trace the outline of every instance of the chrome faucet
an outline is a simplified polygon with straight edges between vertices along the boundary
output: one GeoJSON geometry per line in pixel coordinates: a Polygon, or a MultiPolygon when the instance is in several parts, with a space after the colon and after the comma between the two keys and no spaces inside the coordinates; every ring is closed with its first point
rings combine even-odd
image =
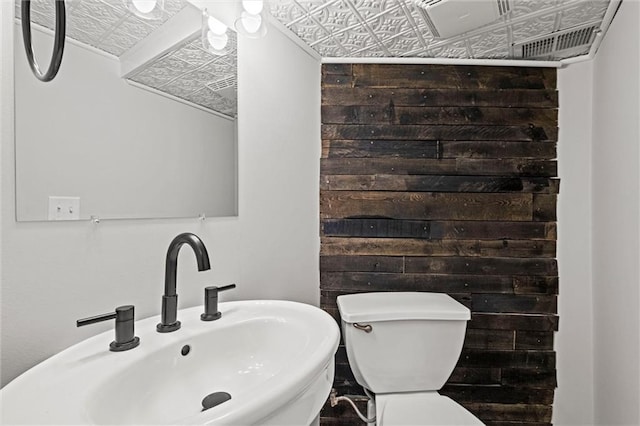
{"type": "Polygon", "coordinates": [[[190,233],[183,233],[174,238],[170,244],[166,255],[165,278],[164,294],[162,300],[161,322],[157,326],[157,331],[162,333],[167,332],[171,332],[179,329],[181,324],[177,319],[177,296],[176,289],[177,267],[177,261],[179,250],[184,244],[188,244],[194,250],[199,271],[209,270],[210,266],[209,257],[206,249],[201,239],[194,234],[190,233]]]}

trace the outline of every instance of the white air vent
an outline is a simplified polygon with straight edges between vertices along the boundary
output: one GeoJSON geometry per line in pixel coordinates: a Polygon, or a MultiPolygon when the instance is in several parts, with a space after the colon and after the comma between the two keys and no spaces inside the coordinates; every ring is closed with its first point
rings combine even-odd
{"type": "Polygon", "coordinates": [[[475,29],[491,23],[510,12],[510,4],[509,0],[493,0],[489,1],[467,0],[414,0],[415,4],[425,11],[425,20],[435,38],[449,38],[475,29]]]}
{"type": "Polygon", "coordinates": [[[237,83],[235,76],[230,76],[223,79],[212,82],[206,84],[211,90],[216,91],[217,91],[231,87],[235,87],[237,83]]]}
{"type": "Polygon", "coordinates": [[[599,29],[599,25],[590,24],[586,26],[577,27],[557,32],[545,37],[514,44],[514,52],[518,57],[527,59],[532,58],[552,57],[556,54],[562,53],[564,57],[570,50],[575,50],[578,55],[584,48],[592,43],[596,33],[599,29]]]}

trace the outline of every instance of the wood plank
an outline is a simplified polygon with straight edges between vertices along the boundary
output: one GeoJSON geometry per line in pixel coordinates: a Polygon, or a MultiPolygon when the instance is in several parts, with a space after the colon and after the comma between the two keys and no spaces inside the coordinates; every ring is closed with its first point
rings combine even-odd
{"type": "Polygon", "coordinates": [[[483,67],[459,65],[367,64],[353,64],[354,87],[373,87],[432,88],[441,88],[514,89],[555,89],[556,84],[555,77],[552,72],[544,72],[541,68],[507,67],[483,67]]]}
{"type": "Polygon", "coordinates": [[[321,222],[321,236],[361,237],[441,239],[538,239],[555,240],[557,236],[557,225],[553,222],[546,223],[540,222],[470,221],[434,221],[379,219],[368,219],[326,219],[321,222]]]}
{"type": "Polygon", "coordinates": [[[533,194],[533,220],[538,221],[549,222],[557,220],[557,195],[553,194],[533,194]]]}
{"type": "Polygon", "coordinates": [[[475,349],[463,349],[457,365],[463,367],[474,367],[489,368],[498,367],[503,368],[507,367],[514,368],[526,368],[555,369],[556,361],[556,356],[555,352],[549,351],[502,351],[475,349]]]}
{"type": "Polygon", "coordinates": [[[427,192],[458,192],[473,193],[488,192],[493,193],[512,192],[557,194],[559,190],[559,180],[539,177],[527,177],[471,176],[425,175],[418,176],[414,175],[398,175],[377,174],[373,175],[320,175],[320,188],[326,190],[351,191],[404,191],[427,192]]]}
{"type": "Polygon", "coordinates": [[[501,384],[508,386],[515,386],[527,388],[544,389],[553,389],[557,387],[556,371],[552,370],[532,368],[503,368],[502,371],[501,384]]]}
{"type": "Polygon", "coordinates": [[[384,237],[407,238],[430,238],[432,222],[428,221],[412,220],[369,219],[326,219],[321,222],[321,236],[367,237],[384,237]]]}
{"type": "Polygon", "coordinates": [[[537,389],[533,391],[525,386],[496,386],[480,385],[472,386],[449,383],[442,388],[440,393],[454,399],[459,402],[486,403],[521,404],[543,404],[545,405],[553,403],[553,387],[549,388],[537,389]]]}
{"type": "Polygon", "coordinates": [[[557,86],[557,69],[552,67],[544,67],[546,68],[541,68],[541,70],[544,76],[545,82],[551,87],[556,88],[557,86]]]}
{"type": "Polygon", "coordinates": [[[553,295],[519,295],[497,294],[471,294],[472,304],[472,312],[479,312],[506,313],[526,313],[557,314],[557,296],[553,295]]]}
{"type": "Polygon", "coordinates": [[[344,256],[329,256],[325,255],[320,257],[320,270],[324,272],[337,271],[387,272],[392,272],[401,273],[403,270],[403,257],[381,256],[349,256],[348,258],[344,256]]]}
{"type": "Polygon", "coordinates": [[[521,314],[493,313],[483,313],[473,312],[471,320],[467,326],[468,329],[472,328],[506,330],[519,330],[542,331],[558,331],[558,318],[556,315],[520,313],[521,314]]]}
{"type": "Polygon", "coordinates": [[[501,159],[514,158],[553,159],[557,157],[557,150],[555,142],[537,142],[487,141],[440,141],[441,151],[441,158],[497,158],[501,159]]]}
{"type": "Polygon", "coordinates": [[[533,239],[556,240],[557,230],[557,223],[529,222],[491,221],[430,221],[430,238],[434,238],[447,239],[451,238],[468,239],[533,239]],[[535,226],[538,224],[544,226],[535,226]]]}
{"type": "Polygon", "coordinates": [[[346,174],[350,175],[391,174],[430,175],[466,175],[489,176],[527,176],[550,177],[557,176],[557,162],[552,160],[510,159],[484,159],[468,158],[446,159],[439,160],[435,159],[374,158],[323,158],[320,165],[322,174],[331,175],[346,174]]]}
{"type": "MultiPolygon", "coordinates": [[[[348,294],[366,292],[389,291],[417,291],[455,293],[469,292],[484,293],[512,293],[512,279],[507,276],[460,276],[428,274],[406,274],[347,272],[322,272],[320,288],[324,291],[336,291],[342,294],[348,294]]],[[[330,302],[324,307],[333,307],[330,302]]]]}
{"type": "Polygon", "coordinates": [[[530,221],[532,217],[532,194],[527,194],[443,193],[413,192],[379,192],[369,191],[365,192],[349,191],[321,191],[320,198],[320,212],[321,219],[339,218],[383,218],[417,220],[435,219],[454,220],[485,220],[530,221]]]}
{"type": "MultiPolygon", "coordinates": [[[[326,412],[324,407],[320,414],[320,426],[362,426],[362,421],[353,411],[353,414],[346,414],[348,409],[345,405],[341,410],[339,415],[330,406],[328,402],[325,407],[329,407],[326,412]]],[[[365,403],[361,412],[366,412],[366,405],[365,403]]],[[[344,392],[339,392],[340,395],[344,395],[344,392]]]]}
{"type": "Polygon", "coordinates": [[[373,158],[377,157],[394,158],[439,158],[439,147],[440,145],[438,141],[409,141],[387,140],[323,140],[323,158],[373,158]]]}
{"type": "Polygon", "coordinates": [[[470,124],[483,125],[500,125],[504,126],[527,125],[532,124],[537,127],[558,127],[558,111],[554,109],[463,106],[414,107],[402,106],[396,106],[391,100],[388,104],[372,106],[366,105],[353,105],[345,106],[325,105],[321,106],[321,120],[323,124],[379,124],[386,123],[392,125],[460,125],[470,124]]]}
{"type": "Polygon", "coordinates": [[[335,364],[336,370],[335,375],[338,377],[343,378],[341,379],[354,382],[356,381],[350,368],[348,363],[337,363],[335,364]]]}
{"type": "MultiPolygon", "coordinates": [[[[467,174],[458,170],[459,165],[456,159],[445,160],[429,159],[382,158],[322,158],[320,161],[320,169],[322,174],[348,174],[350,175],[361,174],[367,175],[372,174],[413,174],[417,175],[444,174],[467,174]]],[[[508,170],[514,174],[519,165],[511,164],[510,168],[502,164],[502,170],[508,170]]],[[[512,163],[521,163],[518,161],[512,161],[512,163]]],[[[490,173],[494,175],[504,173],[490,173]]]]}
{"type": "MultiPolygon", "coordinates": [[[[556,257],[556,242],[549,240],[436,240],[411,239],[369,238],[322,237],[320,255],[371,256],[377,255],[392,256],[407,256],[406,263],[407,272],[430,272],[419,270],[429,261],[420,259],[411,259],[412,256],[460,256],[481,257],[530,258],[556,257]]],[[[529,265],[533,268],[536,263],[542,266],[542,262],[530,262],[529,265]]],[[[520,273],[526,273],[525,269],[520,273]]]]}
{"type": "Polygon", "coordinates": [[[510,330],[497,330],[475,329],[468,329],[465,334],[464,347],[468,349],[508,350],[514,349],[515,343],[515,332],[510,330]]]}
{"type": "Polygon", "coordinates": [[[352,64],[332,64],[329,66],[322,66],[321,70],[321,83],[322,87],[332,87],[341,89],[344,88],[349,88],[353,86],[352,64]]]}
{"type": "Polygon", "coordinates": [[[352,63],[342,63],[340,64],[336,63],[331,64],[322,64],[321,69],[321,74],[323,77],[329,75],[345,75],[352,76],[352,63]]]}
{"type": "MultiPolygon", "coordinates": [[[[522,176],[545,176],[554,177],[558,174],[556,161],[536,160],[517,160],[513,162],[517,170],[516,174],[522,176]]],[[[456,161],[456,168],[459,170],[468,170],[468,174],[485,175],[487,170],[500,167],[497,162],[503,163],[502,166],[506,166],[511,163],[506,160],[480,159],[457,158],[456,161]]],[[[503,173],[492,173],[495,175],[500,175],[503,173]]]]}
{"type": "Polygon", "coordinates": [[[529,158],[534,159],[554,159],[557,155],[555,142],[483,141],[444,141],[422,140],[418,141],[402,140],[322,140],[322,158],[412,158],[416,159],[425,158],[445,159],[466,158],[493,159],[529,158]]]}
{"type": "Polygon", "coordinates": [[[407,257],[405,260],[405,273],[426,273],[484,275],[524,275],[557,276],[558,272],[557,262],[555,259],[541,258],[517,258],[467,257],[458,256],[454,257],[407,257]]]}
{"type": "MultiPolygon", "coordinates": [[[[542,276],[520,275],[513,275],[514,283],[513,281],[514,294],[558,294],[559,284],[559,280],[557,276],[542,276]]],[[[528,271],[521,271],[522,275],[528,271]]]]}
{"type": "Polygon", "coordinates": [[[523,331],[520,330],[516,331],[515,346],[516,349],[529,350],[553,350],[554,332],[548,331],[539,332],[533,331],[523,331]]]}
{"type": "Polygon", "coordinates": [[[484,403],[466,402],[462,405],[483,421],[485,424],[489,424],[492,420],[496,420],[500,422],[513,421],[527,425],[534,423],[550,423],[552,415],[552,405],[516,404],[484,403]]]}
{"type": "Polygon", "coordinates": [[[475,384],[496,385],[501,383],[501,368],[474,368],[456,367],[446,383],[451,384],[475,384]]]}
{"type": "MultiPolygon", "coordinates": [[[[558,293],[557,277],[496,275],[444,274],[364,272],[354,271],[334,271],[328,272],[322,271],[320,275],[320,289],[327,290],[344,291],[348,293],[372,291],[424,291],[454,293],[495,293],[518,294],[546,294],[553,295],[558,293]],[[517,283],[523,279],[531,282],[524,293],[517,287],[517,283]]],[[[343,262],[349,262],[349,258],[343,258],[343,262]]]]}
{"type": "Polygon", "coordinates": [[[372,124],[361,125],[355,124],[322,124],[321,129],[322,139],[368,139],[427,140],[435,140],[492,141],[496,140],[513,141],[557,141],[558,127],[550,125],[541,127],[532,125],[508,125],[502,126],[480,125],[404,125],[372,124]]]}
{"type": "Polygon", "coordinates": [[[554,109],[558,107],[558,92],[554,89],[535,90],[517,89],[504,90],[494,89],[437,89],[347,87],[337,87],[323,86],[321,98],[322,105],[387,105],[392,102],[396,106],[446,107],[451,106],[507,107],[546,108],[554,109]]]}

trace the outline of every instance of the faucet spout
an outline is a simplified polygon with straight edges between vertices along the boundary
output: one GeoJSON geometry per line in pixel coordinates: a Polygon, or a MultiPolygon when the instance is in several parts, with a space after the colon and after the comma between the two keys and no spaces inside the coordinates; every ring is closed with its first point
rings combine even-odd
{"type": "Polygon", "coordinates": [[[184,244],[189,245],[194,251],[199,271],[210,270],[210,263],[208,253],[201,239],[194,234],[190,233],[183,233],[174,238],[170,244],[166,256],[164,293],[162,300],[161,322],[157,326],[157,332],[169,332],[174,331],[180,328],[180,323],[177,319],[177,262],[179,251],[184,244]]]}
{"type": "Polygon", "coordinates": [[[183,233],[174,238],[170,244],[166,255],[165,274],[165,284],[164,291],[166,296],[171,296],[176,295],[177,281],[177,262],[179,251],[184,244],[188,244],[194,251],[196,258],[198,270],[203,271],[210,269],[210,263],[208,253],[204,244],[200,238],[194,234],[190,233],[183,233]]]}

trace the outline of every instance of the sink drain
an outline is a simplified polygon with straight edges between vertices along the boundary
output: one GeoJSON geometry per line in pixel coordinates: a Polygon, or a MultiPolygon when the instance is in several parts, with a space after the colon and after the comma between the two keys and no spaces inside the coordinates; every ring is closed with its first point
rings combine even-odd
{"type": "Polygon", "coordinates": [[[190,345],[184,345],[181,350],[182,357],[188,355],[191,349],[190,345]]]}
{"type": "Polygon", "coordinates": [[[231,399],[231,395],[226,392],[215,392],[206,396],[202,401],[202,407],[203,407],[202,411],[204,411],[214,407],[226,401],[231,399]]]}

